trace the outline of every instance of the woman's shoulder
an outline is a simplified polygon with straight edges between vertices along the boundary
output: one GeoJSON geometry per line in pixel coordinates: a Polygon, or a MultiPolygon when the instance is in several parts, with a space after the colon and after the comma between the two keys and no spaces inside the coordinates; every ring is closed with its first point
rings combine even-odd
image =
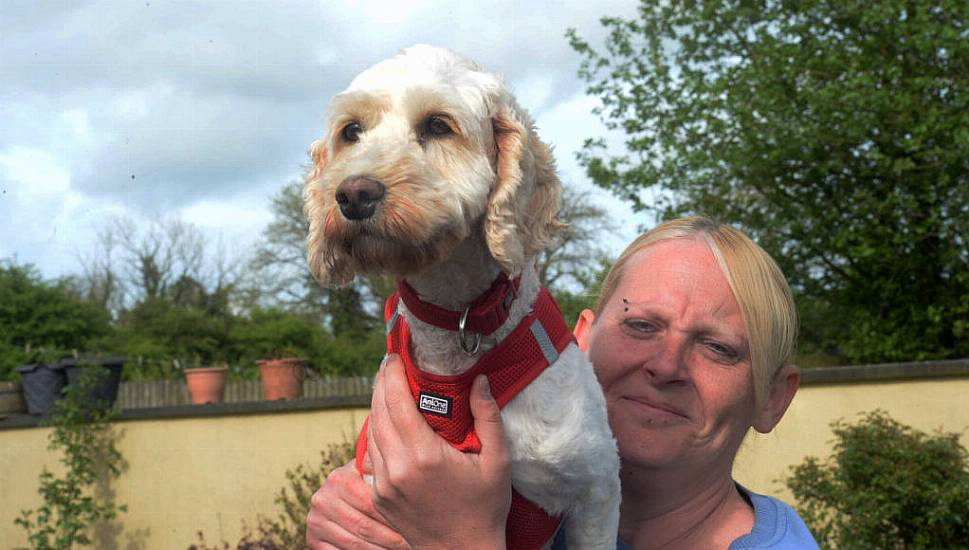
{"type": "Polygon", "coordinates": [[[728,550],[767,549],[813,550],[819,548],[813,536],[795,510],[789,505],[776,498],[755,493],[737,484],[738,489],[752,504],[755,514],[755,523],[751,532],[733,541],[728,550]]]}
{"type": "MultiPolygon", "coordinates": [[[[738,484],[738,490],[750,501],[755,513],[755,523],[751,532],[736,539],[731,544],[728,550],[818,550],[819,546],[799,515],[791,506],[776,498],[751,492],[738,484]]],[[[567,550],[562,530],[559,531],[550,550],[567,550]]],[[[618,540],[616,550],[630,550],[629,546],[618,540]]]]}

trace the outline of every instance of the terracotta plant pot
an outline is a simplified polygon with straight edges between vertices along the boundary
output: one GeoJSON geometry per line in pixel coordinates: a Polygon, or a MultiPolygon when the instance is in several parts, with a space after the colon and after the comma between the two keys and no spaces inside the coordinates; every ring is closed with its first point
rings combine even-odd
{"type": "Polygon", "coordinates": [[[221,403],[224,399],[224,394],[228,369],[227,367],[209,367],[205,368],[193,368],[185,370],[185,377],[192,404],[221,403]]]}
{"type": "Polygon", "coordinates": [[[302,397],[302,386],[305,375],[305,360],[295,358],[284,358],[282,359],[270,359],[257,361],[260,367],[260,372],[265,400],[294,399],[302,397]]]}

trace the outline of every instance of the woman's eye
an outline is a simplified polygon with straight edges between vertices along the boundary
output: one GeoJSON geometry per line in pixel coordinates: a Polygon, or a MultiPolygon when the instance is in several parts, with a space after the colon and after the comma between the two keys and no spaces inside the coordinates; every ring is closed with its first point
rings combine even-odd
{"type": "Polygon", "coordinates": [[[447,135],[453,133],[453,132],[450,126],[442,117],[436,116],[430,116],[425,123],[426,134],[428,135],[437,137],[447,135]]]}
{"type": "Polygon", "coordinates": [[[731,347],[714,341],[710,341],[705,344],[708,349],[716,355],[724,360],[732,363],[738,361],[739,357],[736,351],[731,347]]]}
{"type": "Polygon", "coordinates": [[[356,122],[351,122],[344,127],[341,132],[341,135],[344,140],[351,143],[359,142],[359,137],[363,130],[360,124],[356,122]]]}
{"type": "Polygon", "coordinates": [[[648,321],[637,319],[631,319],[626,321],[625,320],[625,325],[634,331],[645,334],[650,334],[656,332],[657,328],[655,324],[648,321]]]}

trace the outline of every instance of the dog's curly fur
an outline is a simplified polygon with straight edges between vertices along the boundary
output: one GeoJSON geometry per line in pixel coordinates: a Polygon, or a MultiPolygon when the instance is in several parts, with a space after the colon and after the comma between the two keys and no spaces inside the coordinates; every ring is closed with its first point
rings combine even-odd
{"type": "MultiPolygon", "coordinates": [[[[363,72],[332,101],[326,115],[326,134],[311,146],[312,167],[306,177],[304,211],[309,221],[308,254],[312,273],[325,285],[345,285],[358,273],[389,273],[406,278],[423,300],[459,312],[484,292],[500,272],[522,276],[518,296],[504,325],[482,341],[481,354],[498,344],[530,310],[541,286],[533,267],[535,254],[549,244],[549,235],[562,226],[557,217],[561,189],[550,150],[538,137],[532,120],[505,88],[500,78],[450,51],[428,46],[413,46],[363,72]],[[337,187],[346,179],[363,176],[381,182],[385,192],[372,216],[348,220],[336,201],[337,187]],[[431,116],[446,123],[449,131],[436,136],[426,132],[431,116]],[[345,131],[351,123],[358,132],[349,140],[345,131]]],[[[501,411],[512,452],[512,478],[517,491],[553,514],[567,514],[566,532],[571,548],[614,549],[619,503],[618,458],[606,417],[605,402],[591,367],[575,345],[570,345],[556,361],[501,411]]],[[[454,332],[436,328],[417,319],[401,303],[400,308],[411,330],[413,354],[420,369],[445,376],[464,372],[478,360],[462,352],[454,332]]]]}

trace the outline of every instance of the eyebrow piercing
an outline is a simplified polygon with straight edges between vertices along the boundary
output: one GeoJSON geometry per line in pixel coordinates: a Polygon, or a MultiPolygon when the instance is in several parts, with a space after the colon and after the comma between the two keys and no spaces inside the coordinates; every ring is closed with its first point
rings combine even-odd
{"type": "Polygon", "coordinates": [[[629,311],[628,304],[629,306],[629,302],[626,298],[622,298],[622,302],[624,303],[624,312],[628,312],[629,311]]]}

